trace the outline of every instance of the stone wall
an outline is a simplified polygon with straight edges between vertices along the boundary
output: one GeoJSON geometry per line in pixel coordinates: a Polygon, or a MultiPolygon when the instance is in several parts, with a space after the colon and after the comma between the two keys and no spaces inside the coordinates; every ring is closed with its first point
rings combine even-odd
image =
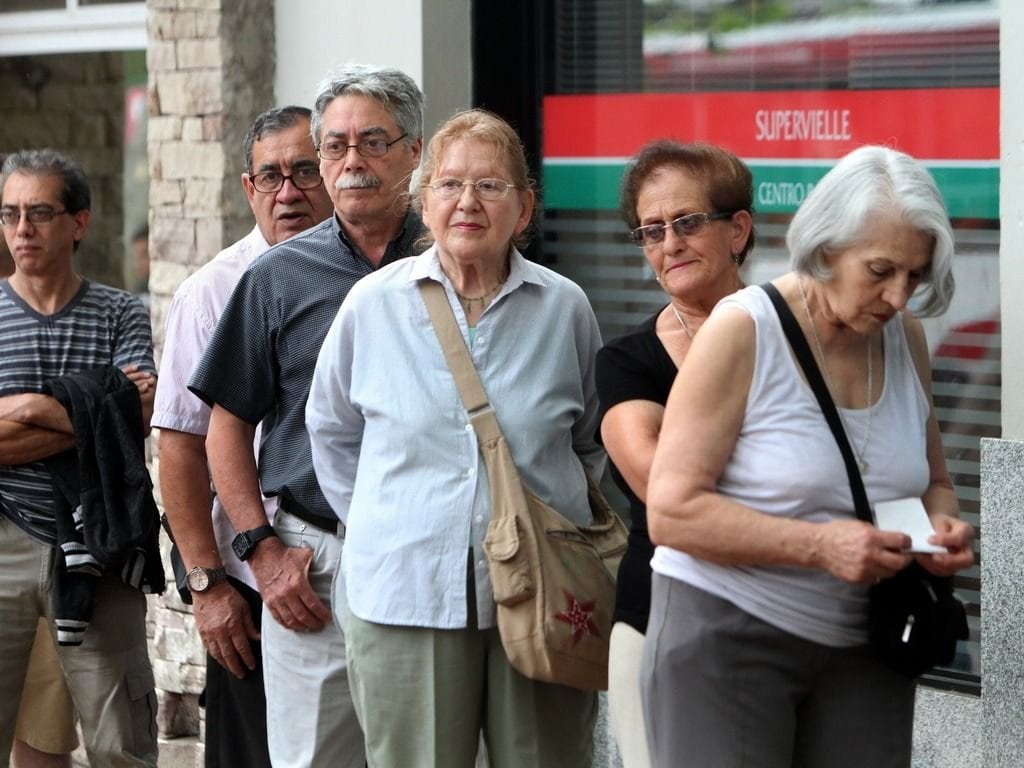
{"type": "Polygon", "coordinates": [[[76,269],[89,278],[116,287],[124,287],[123,196],[122,192],[124,100],[123,54],[115,52],[42,56],[0,58],[0,103],[3,113],[0,123],[0,155],[21,149],[50,147],[63,151],[82,164],[89,176],[92,194],[92,214],[90,228],[76,257],[76,269]]]}
{"type": "MultiPolygon", "coordinates": [[[[148,150],[150,177],[150,289],[158,365],[167,303],[184,278],[252,228],[252,216],[238,179],[245,166],[241,143],[252,118],[273,104],[274,45],[273,0],[147,0],[148,20],[147,66],[149,82],[148,150]]],[[[205,681],[205,655],[188,608],[171,588],[164,596],[150,599],[151,651],[160,703],[161,766],[202,766],[201,713],[196,703],[205,681]]],[[[153,463],[154,482],[159,482],[159,450],[153,463]]]]}
{"type": "Polygon", "coordinates": [[[182,280],[226,245],[242,236],[252,227],[252,216],[240,187],[239,176],[243,169],[242,139],[253,117],[273,104],[274,33],[272,0],[148,0],[148,30],[147,67],[149,74],[150,248],[152,262],[150,284],[158,346],[162,336],[162,311],[182,280]]]}

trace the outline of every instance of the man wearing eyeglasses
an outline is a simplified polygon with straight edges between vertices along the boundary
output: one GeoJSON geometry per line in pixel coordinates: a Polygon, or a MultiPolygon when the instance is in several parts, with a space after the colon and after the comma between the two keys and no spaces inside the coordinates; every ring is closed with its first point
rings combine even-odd
{"type": "MultiPolygon", "coordinates": [[[[29,659],[40,615],[57,628],[59,660],[79,714],[89,758],[93,765],[157,766],[154,679],[148,656],[145,623],[146,597],[119,568],[98,568],[92,552],[84,552],[57,514],[59,489],[78,481],[47,460],[76,447],[75,428],[61,403],[43,391],[48,380],[109,366],[119,366],[140,391],[123,399],[103,399],[104,408],[138,409],[138,413],[121,412],[129,434],[117,433],[116,440],[138,439],[140,474],[142,431],[148,427],[155,381],[149,317],[137,296],[89,281],[76,273],[71,260],[90,223],[90,186],[81,167],[54,150],[28,150],[11,154],[4,163],[0,223],[15,264],[14,274],[0,284],[0,765],[6,765],[29,659]],[[75,589],[86,583],[68,574],[83,561],[89,562],[91,598],[75,589]],[[55,620],[55,598],[62,613],[55,620]]],[[[99,519],[104,506],[91,503],[89,492],[101,483],[83,489],[75,520],[86,538],[111,518],[99,519]]],[[[148,495],[148,477],[126,481],[125,495],[137,490],[148,495]]],[[[156,562],[153,589],[162,589],[162,567],[156,562]]],[[[143,514],[146,507],[134,504],[123,509],[130,517],[143,514]]],[[[111,536],[127,535],[127,529],[113,526],[111,536]]]]}
{"type": "MultiPolygon", "coordinates": [[[[211,408],[187,389],[186,384],[211,337],[221,313],[241,275],[255,259],[271,247],[327,219],[333,209],[319,172],[319,161],[310,134],[310,110],[296,105],[265,111],[254,120],[243,142],[245,169],[240,180],[257,224],[247,236],[226,248],[181,284],[168,308],[161,368],[152,423],[161,430],[159,446],[161,492],[165,511],[186,568],[196,624],[208,653],[205,697],[206,719],[205,759],[207,768],[258,768],[271,765],[267,749],[266,704],[259,637],[262,607],[257,583],[248,566],[236,558],[230,547],[234,533],[218,496],[212,499],[205,443],[211,408]]],[[[277,499],[266,499],[264,525],[277,509],[277,499]]]]}
{"type": "MultiPolygon", "coordinates": [[[[422,145],[422,95],[412,79],[398,70],[348,64],[322,82],[312,115],[311,132],[320,157],[320,169],[334,206],[334,217],[271,249],[256,261],[241,280],[188,387],[213,407],[207,443],[214,484],[237,533],[233,544],[238,558],[249,563],[264,599],[263,645],[269,750],[274,766],[362,767],[366,757],[348,686],[344,639],[330,609],[344,590],[332,591],[345,531],[324,497],[314,474],[304,411],[320,346],[347,292],[357,280],[381,266],[412,254],[423,225],[408,204],[408,178],[418,164],[422,145]],[[280,507],[272,528],[267,527],[260,492],[278,499],[280,507]],[[258,465],[248,449],[257,423],[264,427],[258,465]]],[[[393,319],[381,317],[382,333],[393,319]]]]}

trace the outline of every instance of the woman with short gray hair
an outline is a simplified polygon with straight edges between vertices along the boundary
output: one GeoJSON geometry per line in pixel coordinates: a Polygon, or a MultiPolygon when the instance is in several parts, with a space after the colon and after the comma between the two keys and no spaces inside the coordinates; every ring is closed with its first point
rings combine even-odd
{"type": "Polygon", "coordinates": [[[957,501],[945,464],[931,395],[928,350],[922,326],[906,306],[917,295],[925,312],[940,313],[952,297],[952,233],[939,191],[925,168],[907,155],[883,147],[863,147],[843,158],[809,194],[788,230],[793,271],[773,281],[807,339],[838,409],[871,503],[893,500],[922,504],[935,532],[928,540],[938,554],[911,553],[907,534],[878,528],[856,518],[846,466],[817,401],[792,354],[768,292],[753,286],[721,300],[697,336],[671,391],[647,489],[650,537],[658,546],[653,559],[652,605],[643,662],[644,708],[652,763],[657,766],[906,768],[910,764],[915,682],[872,657],[867,647],[868,587],[916,562],[933,574],[946,577],[973,564],[973,528],[957,518],[957,501]]]}

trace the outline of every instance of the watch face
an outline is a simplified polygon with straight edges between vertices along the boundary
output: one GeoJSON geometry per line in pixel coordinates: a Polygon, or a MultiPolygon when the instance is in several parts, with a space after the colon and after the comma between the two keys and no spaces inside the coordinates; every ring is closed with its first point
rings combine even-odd
{"type": "Polygon", "coordinates": [[[245,560],[249,550],[249,543],[247,538],[243,533],[239,533],[232,539],[232,548],[236,556],[241,560],[245,560]]]}
{"type": "Polygon", "coordinates": [[[187,576],[187,583],[190,590],[194,592],[202,592],[209,588],[210,584],[210,573],[205,569],[197,567],[190,571],[187,576]]]}

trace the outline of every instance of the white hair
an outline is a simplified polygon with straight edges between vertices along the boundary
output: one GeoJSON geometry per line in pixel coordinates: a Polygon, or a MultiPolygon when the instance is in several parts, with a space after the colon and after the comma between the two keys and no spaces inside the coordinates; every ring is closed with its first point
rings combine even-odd
{"type": "Polygon", "coordinates": [[[947,210],[935,181],[923,166],[907,154],[882,146],[865,146],[848,153],[821,180],[807,196],[792,220],[786,238],[792,270],[826,281],[832,276],[825,259],[828,255],[865,241],[871,232],[869,218],[875,215],[894,215],[933,239],[932,259],[921,288],[917,312],[924,316],[939,315],[947,309],[954,292],[952,269],[954,240],[947,210]]]}

